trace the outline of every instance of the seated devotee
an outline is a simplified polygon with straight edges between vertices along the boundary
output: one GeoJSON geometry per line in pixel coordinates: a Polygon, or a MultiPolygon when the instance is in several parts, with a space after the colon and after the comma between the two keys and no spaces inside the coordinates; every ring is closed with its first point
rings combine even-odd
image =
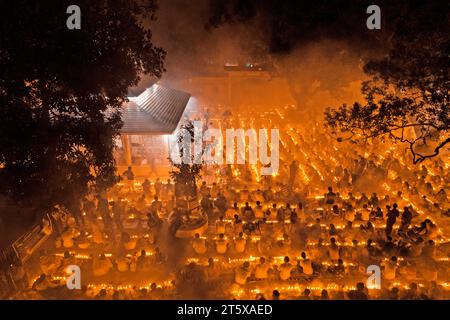
{"type": "Polygon", "coordinates": [[[339,224],[341,221],[341,211],[337,205],[333,205],[331,215],[329,218],[329,221],[333,224],[339,224]]]}
{"type": "Polygon", "coordinates": [[[159,300],[163,298],[164,293],[162,288],[157,286],[156,283],[151,283],[150,288],[150,290],[148,294],[150,299],[153,300],[159,300]]]}
{"type": "Polygon", "coordinates": [[[195,253],[201,255],[205,254],[207,250],[206,243],[206,239],[201,237],[199,233],[196,233],[194,239],[192,243],[192,247],[193,247],[195,253]]]}
{"type": "Polygon", "coordinates": [[[122,234],[122,241],[124,249],[128,251],[130,250],[134,250],[136,247],[138,239],[135,237],[131,237],[128,233],[124,232],[122,234]]]}
{"type": "Polygon", "coordinates": [[[162,252],[161,251],[159,247],[155,247],[152,256],[152,261],[156,264],[160,264],[164,263],[167,259],[167,255],[162,252]]]}
{"type": "Polygon", "coordinates": [[[158,196],[155,196],[153,201],[152,202],[150,206],[150,213],[151,213],[156,216],[159,216],[161,211],[162,211],[163,205],[161,201],[159,200],[158,196]]]}
{"type": "Polygon", "coordinates": [[[396,276],[396,272],[398,267],[397,257],[396,256],[392,256],[389,260],[381,264],[384,266],[383,278],[386,280],[390,281],[395,280],[396,276]]]}
{"type": "Polygon", "coordinates": [[[74,245],[74,238],[78,237],[80,234],[80,233],[77,229],[68,227],[62,234],[61,236],[63,248],[72,248],[74,245]]]}
{"type": "Polygon", "coordinates": [[[442,187],[436,195],[436,200],[441,203],[448,203],[450,202],[448,198],[447,194],[443,188],[442,187]]]}
{"type": "Polygon", "coordinates": [[[434,259],[436,254],[436,249],[435,242],[432,240],[428,240],[424,246],[422,250],[421,258],[422,257],[428,259],[434,259]]]}
{"type": "Polygon", "coordinates": [[[137,270],[137,262],[138,258],[137,253],[136,253],[129,256],[129,271],[132,272],[136,272],[137,270]]]}
{"type": "Polygon", "coordinates": [[[398,274],[403,278],[410,281],[416,281],[417,277],[417,267],[415,262],[411,260],[410,261],[406,260],[404,260],[400,262],[398,270],[398,274]]]}
{"type": "Polygon", "coordinates": [[[371,211],[366,204],[364,204],[362,210],[360,211],[361,219],[362,221],[366,222],[370,220],[370,215],[371,211]]]}
{"type": "Polygon", "coordinates": [[[436,224],[435,224],[429,219],[427,219],[423,222],[425,222],[426,230],[426,235],[429,239],[433,239],[437,236],[438,232],[438,228],[437,228],[436,224]]]}
{"type": "Polygon", "coordinates": [[[431,281],[430,285],[426,293],[430,300],[439,300],[443,299],[444,290],[442,286],[437,284],[435,281],[431,281]]]}
{"type": "MultiPolygon", "coordinates": [[[[299,223],[299,217],[297,211],[297,210],[293,209],[295,210],[291,210],[290,213],[289,217],[287,219],[292,226],[289,227],[289,231],[293,231],[292,230],[297,224],[298,221],[299,223]]],[[[305,220],[306,220],[304,216],[303,215],[300,219],[300,223],[302,223],[302,224],[306,222],[305,220]]]]}
{"type": "Polygon", "coordinates": [[[214,203],[215,207],[218,209],[219,215],[223,216],[225,213],[227,209],[227,200],[221,192],[220,191],[214,203]]]}
{"type": "Polygon", "coordinates": [[[244,202],[249,200],[249,198],[250,194],[248,189],[247,186],[244,186],[240,193],[240,201],[244,202]]]}
{"type": "Polygon", "coordinates": [[[345,226],[342,230],[341,232],[341,236],[345,243],[346,242],[351,242],[354,238],[354,236],[356,231],[353,227],[353,223],[351,221],[347,221],[346,225],[345,226]]]}
{"type": "Polygon", "coordinates": [[[85,234],[81,234],[80,236],[76,238],[75,243],[76,241],[76,246],[81,249],[87,249],[90,247],[91,243],[87,235],[85,234]]]}
{"type": "Polygon", "coordinates": [[[50,288],[55,288],[59,286],[59,283],[55,281],[51,281],[47,275],[43,274],[41,274],[35,281],[32,285],[32,290],[40,291],[44,291],[50,288]]]}
{"type": "Polygon", "coordinates": [[[381,208],[379,207],[377,207],[373,218],[376,219],[383,219],[383,212],[381,208]]]}
{"type": "Polygon", "coordinates": [[[215,228],[216,230],[216,234],[224,234],[226,230],[225,231],[226,223],[223,216],[220,216],[218,222],[217,220],[215,228]]]}
{"type": "Polygon", "coordinates": [[[338,236],[338,231],[334,224],[330,224],[329,226],[328,233],[329,236],[338,236]]]}
{"type": "Polygon", "coordinates": [[[62,257],[53,254],[49,254],[44,250],[43,249],[40,253],[39,258],[39,265],[42,272],[43,273],[49,275],[55,273],[58,268],[61,265],[62,257]]]}
{"type": "Polygon", "coordinates": [[[331,186],[329,186],[328,189],[328,191],[324,196],[325,203],[329,205],[333,205],[336,199],[336,193],[333,192],[333,190],[331,186]]]}
{"type": "Polygon", "coordinates": [[[291,239],[287,233],[284,233],[282,239],[278,241],[278,244],[282,253],[287,254],[290,252],[292,244],[292,240],[291,239]]]}
{"type": "Polygon", "coordinates": [[[329,257],[332,261],[337,261],[340,257],[340,249],[336,242],[336,240],[333,236],[330,240],[330,245],[328,249],[328,253],[329,257]]]}
{"type": "Polygon", "coordinates": [[[237,235],[242,232],[243,232],[243,221],[238,217],[240,216],[236,215],[234,216],[233,225],[233,230],[235,235],[237,235]]]}
{"type": "Polygon", "coordinates": [[[239,214],[239,210],[238,205],[236,202],[233,205],[233,207],[227,209],[225,213],[225,217],[228,219],[230,219],[234,218],[234,216],[239,214]]]}
{"type": "Polygon", "coordinates": [[[67,250],[66,250],[56,271],[57,274],[65,274],[66,272],[67,267],[70,265],[77,265],[77,258],[67,250]]]}
{"type": "Polygon", "coordinates": [[[220,267],[214,260],[212,257],[208,258],[208,264],[206,267],[206,273],[207,281],[213,281],[219,278],[221,273],[221,271],[220,267]]]}
{"type": "Polygon", "coordinates": [[[240,232],[238,236],[234,238],[234,247],[236,252],[238,253],[242,253],[245,251],[246,247],[247,240],[244,237],[242,232],[240,232]]]}
{"type": "Polygon", "coordinates": [[[219,238],[217,239],[215,244],[216,248],[216,252],[220,254],[224,254],[227,252],[228,244],[227,240],[226,240],[224,235],[222,232],[220,235],[219,233],[219,238]]]}
{"type": "Polygon", "coordinates": [[[277,290],[273,290],[272,295],[272,300],[280,300],[280,292],[277,290]]]}
{"type": "Polygon", "coordinates": [[[303,269],[300,263],[300,260],[297,260],[296,264],[293,265],[293,269],[291,271],[291,280],[299,281],[305,279],[305,274],[303,273],[303,269]]]}
{"type": "Polygon", "coordinates": [[[268,209],[266,214],[267,218],[267,220],[274,221],[276,220],[278,216],[278,212],[277,205],[275,202],[273,205],[272,203],[272,208],[268,209]]]}
{"type": "Polygon", "coordinates": [[[418,238],[414,241],[413,239],[413,244],[410,248],[409,253],[412,258],[416,258],[421,256],[422,254],[423,247],[425,246],[425,242],[423,238],[421,237],[416,237],[418,238]]]}
{"type": "Polygon", "coordinates": [[[439,269],[437,262],[433,260],[428,260],[423,262],[419,261],[417,265],[420,269],[420,273],[423,279],[425,279],[428,281],[438,281],[439,269]]]}
{"type": "Polygon", "coordinates": [[[264,211],[260,201],[257,201],[256,204],[255,208],[253,209],[254,215],[256,219],[263,219],[264,217],[264,211]]]}
{"type": "Polygon", "coordinates": [[[260,189],[258,189],[251,195],[252,201],[253,201],[257,203],[257,202],[261,202],[260,203],[265,201],[263,193],[260,189]]]}
{"type": "Polygon", "coordinates": [[[321,291],[321,295],[320,299],[323,300],[329,300],[330,298],[327,290],[324,289],[321,291]]]}
{"type": "Polygon", "coordinates": [[[291,276],[291,270],[292,270],[294,266],[290,263],[290,260],[288,256],[284,257],[284,262],[280,265],[279,270],[279,274],[280,280],[288,280],[291,276]]]}
{"type": "Polygon", "coordinates": [[[255,217],[254,212],[252,208],[249,204],[250,203],[246,202],[244,207],[242,209],[242,216],[245,221],[252,221],[255,217]]]}
{"type": "Polygon", "coordinates": [[[290,219],[292,211],[292,210],[289,203],[287,203],[285,208],[280,208],[280,211],[279,209],[277,215],[277,219],[279,222],[283,222],[290,219]]]}
{"type": "Polygon", "coordinates": [[[355,220],[356,214],[355,216],[355,211],[352,209],[348,209],[347,211],[346,209],[344,216],[347,221],[353,222],[355,220]]]}
{"type": "Polygon", "coordinates": [[[248,261],[245,261],[240,267],[236,268],[235,273],[235,281],[237,284],[244,285],[247,283],[247,279],[250,275],[250,265],[248,261]]]}
{"type": "Polygon", "coordinates": [[[312,266],[312,262],[309,258],[308,260],[305,252],[303,252],[302,251],[301,256],[300,264],[303,270],[303,273],[308,276],[309,276],[313,275],[314,271],[312,266]]]}
{"type": "Polygon", "coordinates": [[[378,207],[379,205],[379,200],[377,194],[378,193],[372,193],[372,194],[369,200],[369,205],[372,207],[378,207]]]}
{"type": "Polygon", "coordinates": [[[263,295],[265,294],[259,293],[257,295],[256,293],[255,300],[266,300],[265,296],[263,295]]]}
{"type": "Polygon", "coordinates": [[[320,261],[321,260],[325,258],[328,258],[328,252],[326,247],[323,243],[323,239],[321,238],[319,238],[317,244],[318,245],[311,246],[313,247],[309,249],[309,252],[311,259],[320,261]]]}
{"type": "Polygon", "coordinates": [[[284,222],[273,222],[275,223],[270,223],[271,228],[271,232],[270,237],[272,237],[274,239],[278,239],[282,237],[285,230],[284,226],[284,222]]]}
{"type": "Polygon", "coordinates": [[[307,221],[309,217],[310,216],[305,213],[304,207],[302,202],[298,202],[297,207],[293,211],[298,219],[300,223],[307,223],[310,221],[307,221]]]}
{"type": "Polygon", "coordinates": [[[309,228],[309,232],[308,232],[310,240],[311,239],[316,239],[322,236],[321,220],[318,217],[315,221],[315,223],[309,228]]]}
{"type": "Polygon", "coordinates": [[[139,256],[137,258],[137,271],[143,271],[148,270],[149,266],[149,262],[147,259],[147,254],[145,250],[141,250],[141,252],[139,256]]]}
{"type": "Polygon", "coordinates": [[[408,288],[401,296],[401,300],[416,300],[420,299],[420,296],[417,284],[413,282],[409,284],[408,288]]]}
{"type": "Polygon", "coordinates": [[[270,268],[270,264],[266,262],[266,261],[264,257],[260,257],[259,263],[256,265],[255,270],[255,278],[259,280],[266,280],[268,277],[268,272],[270,268]]]}
{"type": "Polygon", "coordinates": [[[216,199],[218,197],[219,191],[219,187],[218,187],[216,182],[213,182],[210,192],[210,195],[212,199],[216,199]]]}
{"type": "Polygon", "coordinates": [[[144,197],[146,198],[150,196],[151,192],[151,185],[150,181],[146,178],[142,184],[143,194],[144,197]]]}
{"type": "Polygon", "coordinates": [[[94,258],[92,265],[93,271],[93,275],[96,276],[102,276],[108,274],[112,267],[112,264],[109,258],[106,257],[105,254],[101,254],[98,258],[94,258]]]}
{"type": "Polygon", "coordinates": [[[398,300],[399,298],[399,293],[400,291],[398,287],[392,287],[387,294],[387,299],[390,300],[398,300]]]}
{"type": "Polygon", "coordinates": [[[100,224],[95,223],[93,224],[92,225],[92,242],[95,244],[103,244],[105,241],[104,233],[103,232],[99,225],[100,224]]]}
{"type": "Polygon", "coordinates": [[[369,199],[365,193],[362,193],[360,198],[357,201],[357,205],[361,207],[368,206],[369,202],[369,199]]]}
{"type": "Polygon", "coordinates": [[[342,276],[345,272],[345,268],[344,263],[342,259],[338,259],[337,264],[335,265],[330,265],[327,269],[328,272],[334,276],[342,276]]]}
{"type": "Polygon", "coordinates": [[[203,197],[210,196],[210,191],[207,185],[206,186],[206,181],[203,181],[199,189],[199,194],[203,197]]]}
{"type": "Polygon", "coordinates": [[[368,300],[368,296],[365,291],[365,287],[364,283],[360,282],[358,282],[356,286],[356,290],[353,290],[349,291],[348,296],[349,299],[352,300],[368,300]]]}
{"type": "Polygon", "coordinates": [[[313,297],[311,295],[311,290],[307,288],[305,288],[302,294],[298,299],[301,300],[313,300],[313,297]]]}
{"type": "Polygon", "coordinates": [[[147,206],[146,197],[144,193],[141,197],[140,196],[136,203],[136,209],[140,211],[144,210],[147,206]]]}
{"type": "Polygon", "coordinates": [[[108,300],[109,298],[108,293],[106,289],[102,288],[95,296],[94,299],[97,300],[108,300]]]}
{"type": "Polygon", "coordinates": [[[209,216],[213,213],[213,209],[214,209],[213,205],[213,201],[211,199],[209,195],[205,195],[207,196],[203,196],[200,202],[201,207],[203,211],[204,212],[209,216]]]}
{"type": "Polygon", "coordinates": [[[131,260],[127,257],[125,256],[121,256],[116,259],[117,270],[120,272],[125,272],[129,271],[130,261],[131,260]]]}
{"type": "Polygon", "coordinates": [[[264,218],[258,222],[257,225],[257,230],[258,230],[260,235],[264,237],[266,237],[270,236],[269,231],[271,228],[271,226],[267,223],[267,219],[265,218],[264,218]]]}

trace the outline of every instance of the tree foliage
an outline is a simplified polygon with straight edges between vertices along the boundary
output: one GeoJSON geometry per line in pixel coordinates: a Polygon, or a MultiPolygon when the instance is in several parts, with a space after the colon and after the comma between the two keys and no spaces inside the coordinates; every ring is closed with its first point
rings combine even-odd
{"type": "Polygon", "coordinates": [[[159,77],[164,71],[163,61],[165,52],[152,44],[152,34],[147,22],[153,19],[158,6],[154,0],[96,0],[82,0],[75,2],[81,9],[81,30],[69,30],[66,26],[68,1],[17,1],[1,3],[0,95],[0,192],[21,203],[36,207],[45,207],[57,204],[66,204],[83,196],[91,188],[101,189],[112,185],[115,181],[114,140],[118,135],[121,125],[120,108],[126,97],[128,88],[138,83],[141,74],[149,74],[159,77]]]}
{"type": "Polygon", "coordinates": [[[337,109],[329,109],[326,113],[326,124],[350,138],[361,138],[365,139],[382,138],[387,138],[405,143],[410,151],[415,164],[438,155],[443,148],[450,144],[450,110],[449,101],[450,43],[448,11],[442,11],[442,16],[436,21],[436,12],[422,12],[413,20],[403,21],[393,39],[393,45],[389,53],[381,59],[370,61],[365,65],[365,71],[371,79],[363,83],[362,89],[365,99],[364,103],[355,102],[352,106],[343,105],[337,109]]]}

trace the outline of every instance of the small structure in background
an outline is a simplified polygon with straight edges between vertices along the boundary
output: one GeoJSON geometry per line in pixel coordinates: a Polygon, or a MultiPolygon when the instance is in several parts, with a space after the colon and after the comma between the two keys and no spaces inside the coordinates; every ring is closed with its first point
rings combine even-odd
{"type": "Polygon", "coordinates": [[[150,87],[136,97],[130,97],[128,102],[123,106],[122,119],[124,124],[121,130],[121,137],[117,142],[116,157],[118,168],[118,172],[123,172],[128,166],[132,167],[134,173],[138,176],[167,176],[170,169],[170,164],[168,160],[171,140],[176,138],[172,135],[177,128],[185,111],[190,98],[190,94],[185,92],[169,88],[156,83],[150,87]]]}

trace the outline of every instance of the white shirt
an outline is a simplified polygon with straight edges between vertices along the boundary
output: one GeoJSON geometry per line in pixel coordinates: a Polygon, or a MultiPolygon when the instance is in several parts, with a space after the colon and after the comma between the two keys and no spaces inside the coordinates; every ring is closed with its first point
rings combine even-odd
{"type": "Polygon", "coordinates": [[[227,241],[225,240],[217,240],[216,243],[216,249],[217,253],[222,254],[226,253],[227,249],[227,241]]]}
{"type": "Polygon", "coordinates": [[[289,279],[291,275],[291,271],[293,267],[290,263],[283,263],[280,267],[280,279],[283,280],[287,280],[289,279]]]}
{"type": "Polygon", "coordinates": [[[205,239],[198,238],[195,238],[193,242],[193,247],[194,251],[198,254],[202,254],[206,253],[207,249],[206,247],[206,243],[205,239]]]}
{"type": "Polygon", "coordinates": [[[246,245],[246,239],[242,238],[236,238],[235,241],[235,248],[236,252],[241,253],[245,251],[246,245]]]}
{"type": "Polygon", "coordinates": [[[268,277],[268,271],[270,267],[267,263],[263,263],[262,265],[261,263],[257,265],[255,269],[255,277],[259,279],[267,279],[268,277]]]}

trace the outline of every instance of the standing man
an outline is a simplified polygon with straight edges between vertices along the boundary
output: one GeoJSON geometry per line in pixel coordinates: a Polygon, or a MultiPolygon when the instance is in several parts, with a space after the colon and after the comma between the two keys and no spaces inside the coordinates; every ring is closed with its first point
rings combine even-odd
{"type": "Polygon", "coordinates": [[[294,185],[296,176],[297,174],[298,168],[298,164],[296,160],[295,160],[291,162],[289,169],[290,169],[290,173],[288,186],[290,191],[291,191],[294,185]]]}
{"type": "Polygon", "coordinates": [[[395,202],[393,205],[393,209],[391,210],[390,206],[386,206],[388,212],[387,213],[386,232],[386,237],[391,236],[393,227],[395,223],[398,216],[399,216],[398,206],[395,202]]]}
{"type": "Polygon", "coordinates": [[[123,173],[123,176],[125,176],[127,180],[129,185],[129,189],[130,191],[134,191],[134,182],[135,176],[132,170],[132,168],[130,165],[127,170],[123,173]]]}

